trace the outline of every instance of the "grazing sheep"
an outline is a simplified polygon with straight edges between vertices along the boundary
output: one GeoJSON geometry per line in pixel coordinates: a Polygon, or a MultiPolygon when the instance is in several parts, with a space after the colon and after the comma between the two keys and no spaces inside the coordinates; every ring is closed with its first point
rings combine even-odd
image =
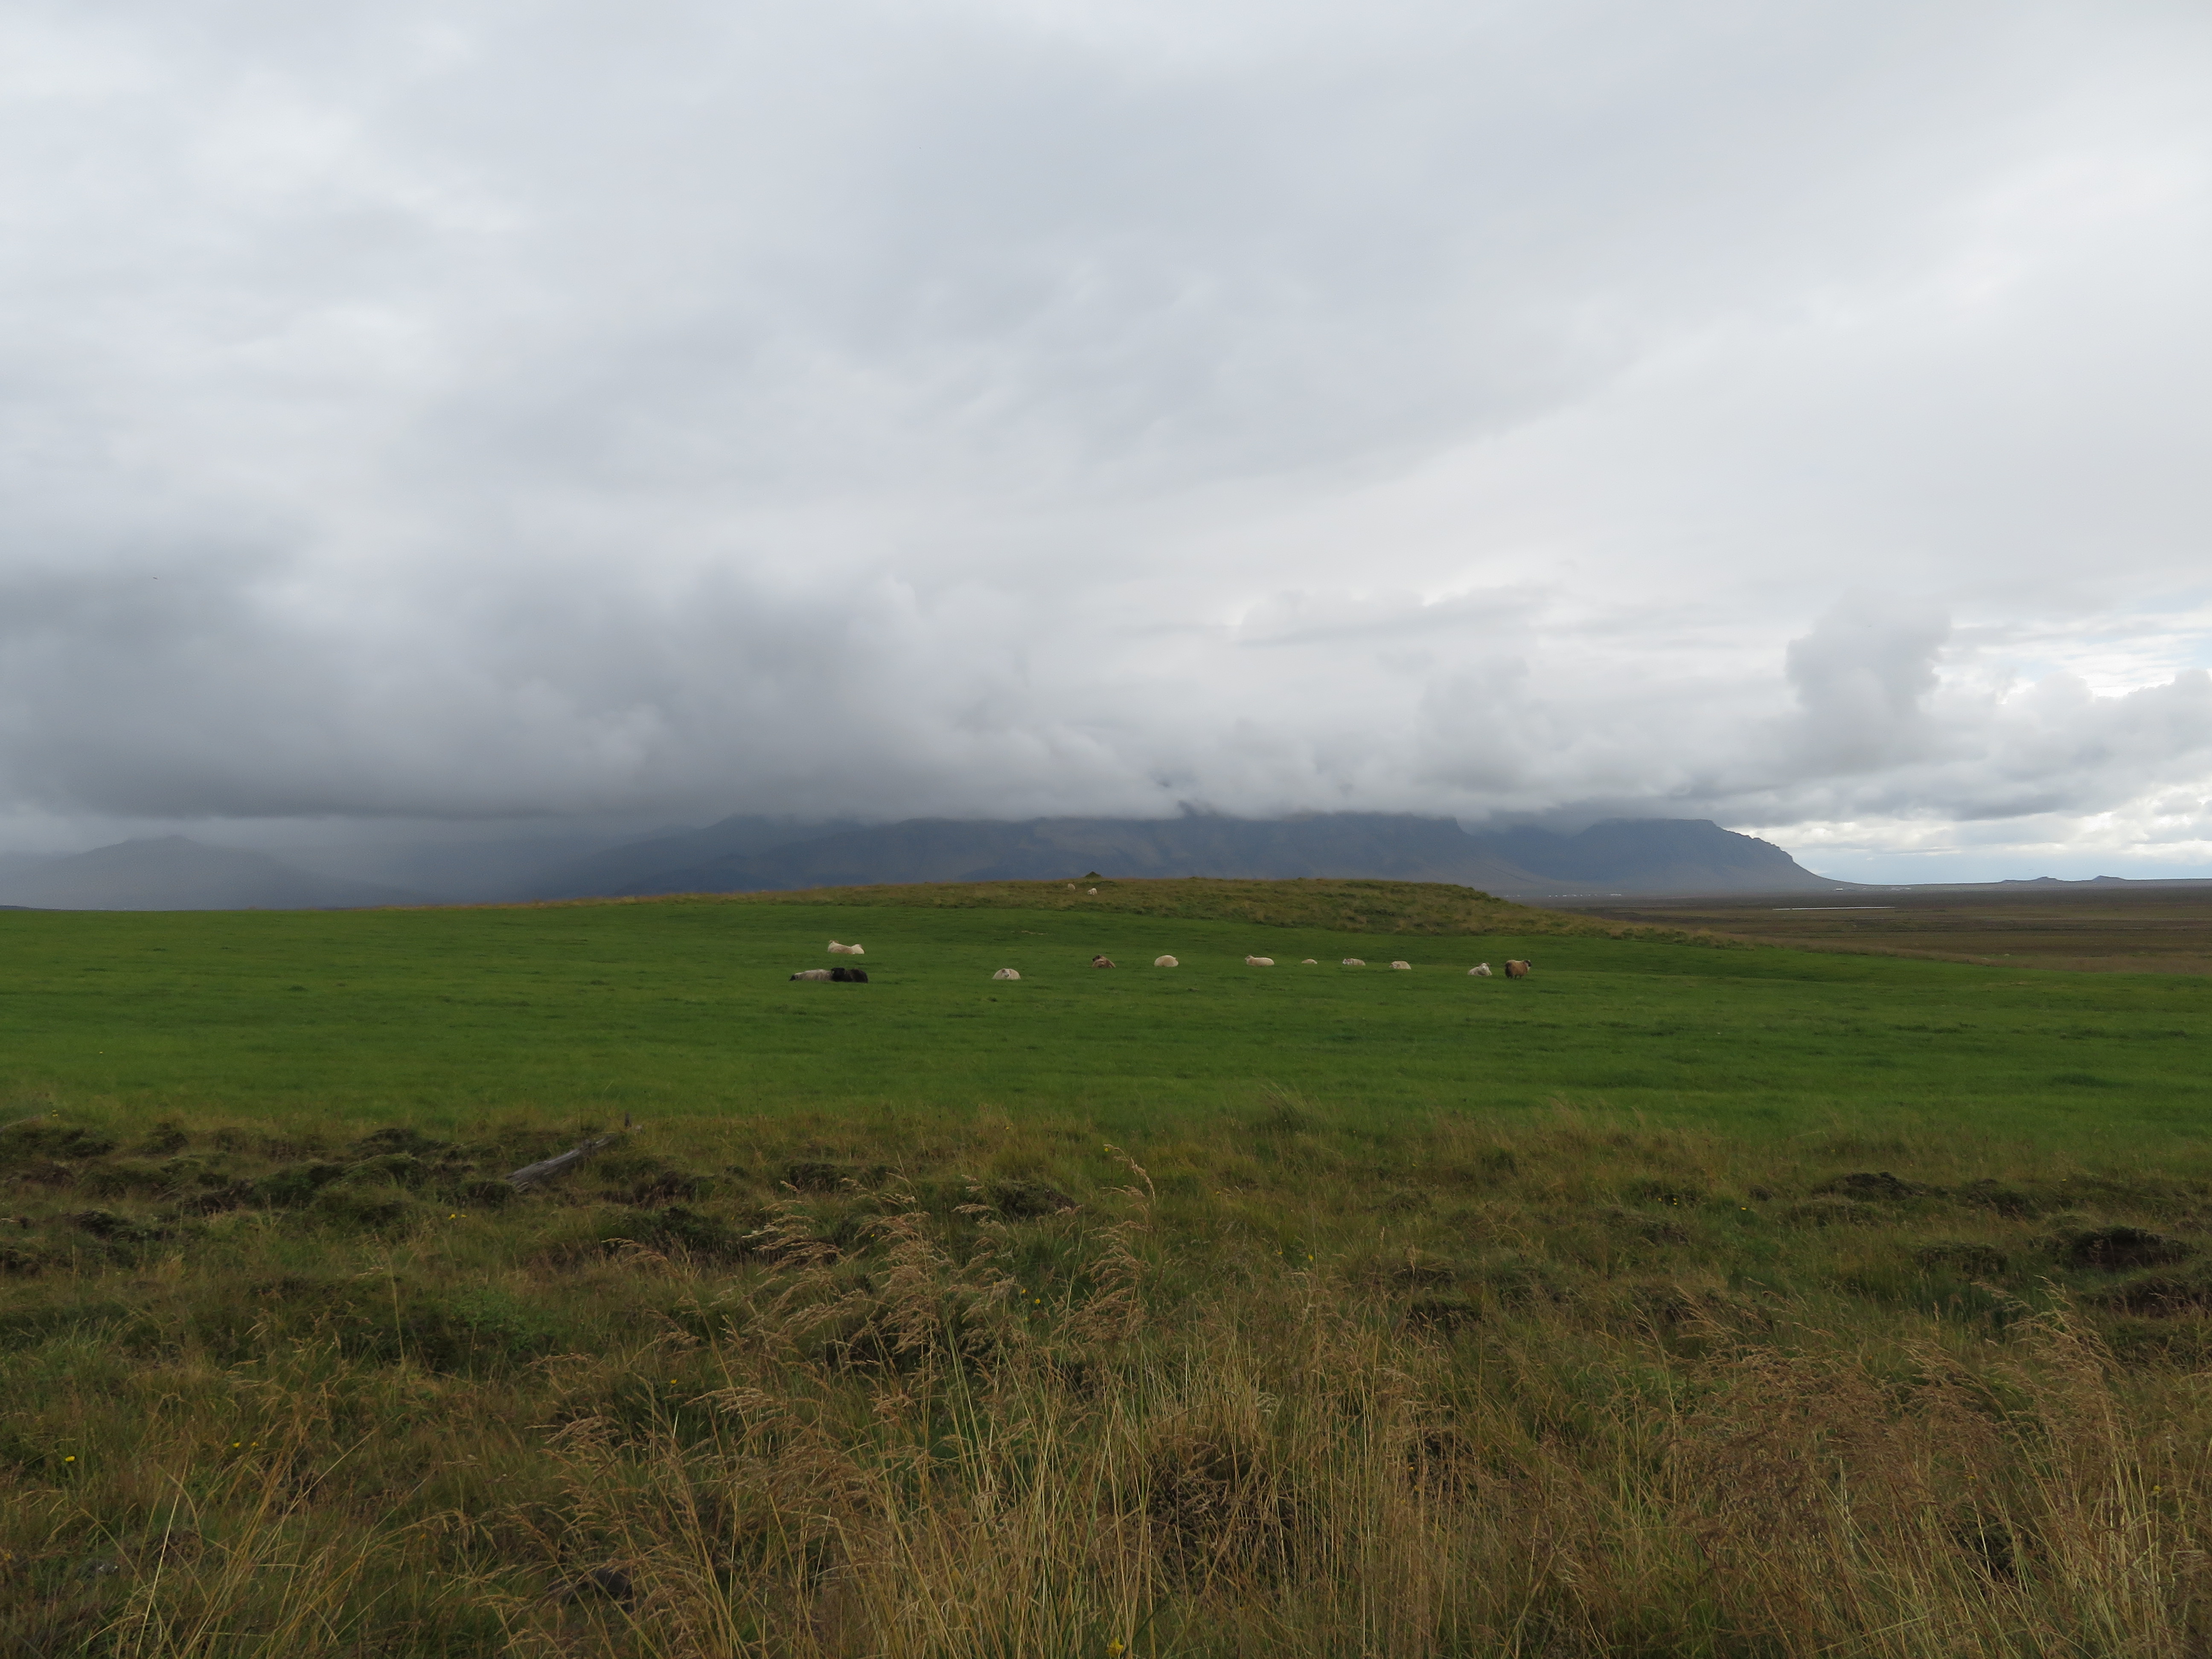
{"type": "Polygon", "coordinates": [[[1490,966],[1486,962],[1479,964],[1468,970],[1470,976],[1489,977],[1492,975],[1490,966]]]}
{"type": "Polygon", "coordinates": [[[1366,966],[1364,959],[1353,957],[1343,958],[1341,965],[1349,968],[1356,968],[1366,966]]]}
{"type": "Polygon", "coordinates": [[[1255,966],[1271,966],[1275,965],[1273,958],[1249,955],[1245,959],[1246,965],[1255,966]]]}
{"type": "Polygon", "coordinates": [[[1093,957],[1091,965],[1096,969],[1109,969],[1116,966],[1111,959],[1102,954],[1093,957]]]}
{"type": "Polygon", "coordinates": [[[994,981],[1018,981],[1022,977],[1018,970],[1009,968],[1003,968],[995,972],[993,977],[994,981]]]}
{"type": "Polygon", "coordinates": [[[1097,896],[1098,890],[1095,888],[1086,889],[1087,896],[1097,896]]]}
{"type": "Polygon", "coordinates": [[[1153,965],[1157,968],[1174,968],[1179,966],[1178,959],[1171,955],[1162,955],[1155,959],[1153,965]]]}
{"type": "Polygon", "coordinates": [[[865,954],[864,947],[857,944],[850,945],[843,945],[833,939],[828,946],[830,953],[858,956],[865,954]]]}
{"type": "Polygon", "coordinates": [[[1507,978],[1516,980],[1528,977],[1533,969],[1533,961],[1518,959],[1509,959],[1504,965],[1507,978]]]}
{"type": "Polygon", "coordinates": [[[826,981],[831,979],[833,970],[827,969],[813,969],[793,973],[789,977],[791,981],[826,981]]]}
{"type": "Polygon", "coordinates": [[[830,977],[833,981],[852,983],[868,983],[868,975],[865,969],[841,966],[829,970],[830,977]]]}

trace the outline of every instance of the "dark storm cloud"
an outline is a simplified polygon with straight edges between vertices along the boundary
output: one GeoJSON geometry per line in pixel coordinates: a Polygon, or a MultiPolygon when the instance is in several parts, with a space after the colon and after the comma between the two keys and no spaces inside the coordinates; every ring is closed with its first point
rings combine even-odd
{"type": "Polygon", "coordinates": [[[1404,807],[1446,811],[1695,811],[1835,849],[1923,848],[2017,819],[2022,841],[2212,862],[2204,447],[2212,39],[2189,6],[1096,6],[975,3],[914,7],[15,5],[0,15],[0,787],[22,821],[772,811],[870,814],[1404,807]]]}

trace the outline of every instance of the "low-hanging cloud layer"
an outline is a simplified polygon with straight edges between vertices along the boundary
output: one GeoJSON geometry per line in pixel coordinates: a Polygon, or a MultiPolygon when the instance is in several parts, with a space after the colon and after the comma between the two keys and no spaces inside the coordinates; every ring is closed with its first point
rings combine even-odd
{"type": "Polygon", "coordinates": [[[0,818],[18,846],[181,823],[1175,811],[1715,816],[1841,875],[2212,872],[2212,14],[2198,4],[1181,3],[948,0],[919,5],[51,3],[0,10],[0,818]]]}

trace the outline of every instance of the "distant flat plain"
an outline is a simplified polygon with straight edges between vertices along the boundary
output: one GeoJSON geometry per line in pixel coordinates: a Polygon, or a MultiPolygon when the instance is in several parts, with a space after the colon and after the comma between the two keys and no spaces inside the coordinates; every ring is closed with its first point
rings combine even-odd
{"type": "Polygon", "coordinates": [[[2165,884],[2003,884],[1977,888],[1855,889],[1829,894],[1638,899],[1578,905],[1579,913],[1625,921],[1698,929],[1808,949],[1851,951],[2077,971],[2178,974],[2212,974],[2212,882],[2165,884]]]}

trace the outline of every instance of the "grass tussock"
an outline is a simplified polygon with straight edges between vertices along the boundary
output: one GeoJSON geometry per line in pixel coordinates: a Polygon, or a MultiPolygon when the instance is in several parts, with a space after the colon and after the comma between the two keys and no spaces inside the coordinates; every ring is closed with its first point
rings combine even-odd
{"type": "Polygon", "coordinates": [[[550,1190],[501,1198],[495,1176],[585,1132],[514,1121],[458,1139],[174,1122],[149,1130],[43,1117],[1,1130],[0,1650],[28,1655],[1242,1655],[2185,1656],[2212,1639],[2206,1532],[2212,1182],[2203,1168],[2079,1165],[1990,1143],[1828,1133],[1770,1147],[1565,1115],[1512,1131],[1462,1116],[1377,1138],[1287,1097],[1249,1119],[1122,1153],[1072,1121],[680,1121],[634,1131],[550,1190]]]}

